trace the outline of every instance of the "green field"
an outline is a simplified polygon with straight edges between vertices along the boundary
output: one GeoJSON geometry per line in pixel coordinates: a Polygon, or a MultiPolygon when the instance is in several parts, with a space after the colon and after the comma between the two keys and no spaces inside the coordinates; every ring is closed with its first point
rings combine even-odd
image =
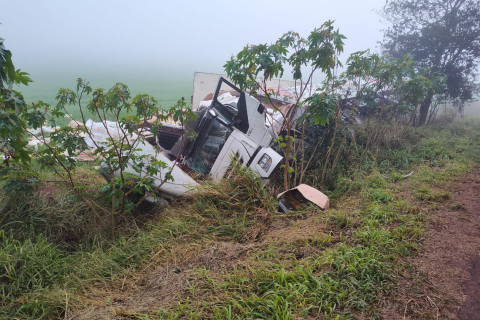
{"type": "MultiPolygon", "coordinates": [[[[156,78],[140,79],[134,76],[128,77],[118,77],[118,79],[113,76],[107,77],[98,77],[91,79],[86,79],[94,89],[99,88],[110,89],[116,82],[121,82],[125,84],[130,88],[132,97],[138,94],[148,94],[152,96],[157,100],[160,107],[164,108],[168,108],[174,105],[177,100],[183,97],[189,104],[193,89],[193,73],[191,78],[185,77],[172,80],[164,78],[156,78]]],[[[32,77],[34,81],[27,87],[23,86],[16,89],[21,91],[27,103],[32,103],[38,101],[42,101],[53,106],[56,104],[55,96],[60,88],[67,88],[75,90],[78,78],[65,76],[45,77],[32,77]]],[[[79,119],[81,114],[77,106],[70,106],[68,110],[74,118],[79,119]]],[[[59,121],[58,125],[65,125],[70,121],[67,119],[59,121]]],[[[82,102],[84,107],[89,100],[88,97],[82,102]]],[[[92,115],[86,114],[87,119],[92,117],[92,115]]]]}

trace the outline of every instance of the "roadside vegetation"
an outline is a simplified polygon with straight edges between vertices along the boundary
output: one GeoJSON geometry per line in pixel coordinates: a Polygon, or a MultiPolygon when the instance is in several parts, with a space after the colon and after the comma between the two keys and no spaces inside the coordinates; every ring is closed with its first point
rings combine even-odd
{"type": "MultiPolygon", "coordinates": [[[[423,241],[424,222],[435,217],[435,210],[443,206],[455,207],[451,200],[448,186],[480,162],[480,122],[477,117],[452,123],[439,120],[428,127],[415,128],[398,125],[395,146],[381,149],[376,157],[359,162],[352,160],[349,171],[336,177],[335,184],[328,193],[333,203],[331,210],[323,211],[313,207],[287,214],[276,213],[275,188],[262,186],[255,176],[241,168],[233,168],[233,179],[214,185],[206,182],[196,197],[177,200],[167,207],[142,207],[120,222],[118,232],[113,235],[108,227],[102,228],[86,213],[89,208],[60,183],[48,183],[48,172],[41,184],[28,196],[2,194],[1,248],[0,252],[2,304],[1,318],[62,318],[95,306],[107,314],[142,319],[212,318],[221,319],[298,319],[321,315],[333,319],[378,317],[381,306],[388,304],[399,277],[408,277],[409,263],[407,258],[413,256],[423,241]],[[128,301],[132,302],[128,309],[121,306],[128,301]]],[[[85,176],[96,174],[92,165],[82,169],[85,176]]],[[[380,144],[391,145],[393,141],[386,138],[380,144]]]]}
{"type": "MultiPolygon", "coordinates": [[[[472,99],[475,89],[468,80],[475,75],[471,68],[479,58],[468,53],[466,74],[465,94],[458,93],[447,70],[416,60],[411,55],[380,56],[367,50],[354,53],[346,60],[344,71],[340,72],[344,36],[329,20],[304,38],[292,30],[271,44],[248,45],[225,64],[225,70],[234,83],[262,101],[283,118],[273,145],[285,158],[266,186],[251,170],[234,163],[227,177],[216,184],[202,178],[194,195],[166,200],[155,191],[172,178],[177,163],[159,160],[157,148],[147,155],[137,155],[139,146],[147,147],[143,134],[147,119],[157,119],[149,124],[154,140],[162,121],[172,120],[183,128],[195,115],[182,98],[170,109],[163,109],[148,95],[131,96],[127,85],[118,83],[108,90],[91,88],[86,80],[78,79],[76,89],[60,89],[55,107],[41,101],[28,104],[14,86],[31,83],[28,74],[14,67],[11,54],[0,41],[0,150],[3,162],[0,166],[0,319],[89,319],[93,318],[160,319],[348,319],[379,318],[384,307],[399,311],[394,298],[403,280],[415,279],[407,291],[421,296],[426,283],[411,262],[424,242],[425,225],[441,207],[462,211],[462,205],[453,202],[449,186],[480,164],[480,118],[474,117],[459,119],[438,110],[445,101],[454,102],[458,112],[472,99]],[[325,212],[309,204],[298,210],[279,213],[277,194],[304,182],[328,194],[332,205],[325,212]],[[292,69],[295,86],[289,104],[276,98],[278,93],[266,81],[283,75],[284,69],[292,69]],[[107,132],[106,144],[96,141],[88,117],[93,114],[107,132]],[[89,148],[98,159],[83,164],[78,157],[89,148]],[[325,81],[313,85],[314,73],[323,73],[325,81]],[[75,122],[70,126],[56,127],[67,118],[75,122]],[[159,198],[155,205],[143,201],[150,196],[159,198]],[[41,143],[35,148],[28,145],[29,138],[41,143]],[[297,105],[305,111],[300,117],[295,117],[297,105]],[[160,185],[154,186],[155,177],[161,177],[160,185]],[[108,183],[98,173],[99,164],[108,183]],[[111,119],[115,128],[110,130],[107,122],[111,119]],[[52,132],[43,131],[48,123],[52,132]],[[73,117],[72,110],[81,114],[73,117]]],[[[418,318],[431,318],[439,308],[450,308],[440,295],[416,310],[418,318]]],[[[403,17],[394,6],[384,8],[384,14],[394,22],[403,17]]],[[[395,41],[389,28],[383,50],[388,51],[395,41]]],[[[466,1],[476,20],[478,3],[466,1]]]]}

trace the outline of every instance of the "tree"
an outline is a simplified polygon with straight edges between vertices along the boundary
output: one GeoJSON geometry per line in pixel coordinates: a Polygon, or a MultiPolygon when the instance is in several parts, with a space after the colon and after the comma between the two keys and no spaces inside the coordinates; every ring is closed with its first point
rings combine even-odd
{"type": "Polygon", "coordinates": [[[13,89],[15,85],[27,85],[32,82],[27,73],[15,68],[12,59],[12,52],[4,47],[2,38],[0,38],[0,154],[4,159],[0,164],[0,179],[3,191],[12,195],[20,192],[32,190],[33,186],[37,183],[36,173],[29,170],[31,160],[24,129],[26,122],[27,106],[21,93],[13,89]]]}
{"type": "MultiPolygon", "coordinates": [[[[428,77],[442,73],[448,76],[444,90],[445,96],[462,112],[464,104],[473,100],[477,90],[474,83],[477,75],[477,66],[480,60],[480,2],[476,0],[388,0],[381,12],[382,16],[393,25],[384,31],[384,39],[381,44],[382,50],[393,58],[399,58],[407,54],[411,54],[419,68],[429,68],[428,77]]],[[[432,89],[426,97],[420,107],[418,124],[422,125],[426,123],[430,108],[435,98],[436,91],[432,89]]]]}
{"type": "MultiPolygon", "coordinates": [[[[341,64],[337,57],[343,50],[343,41],[346,37],[333,27],[333,21],[328,21],[311,32],[308,38],[302,38],[298,33],[291,31],[286,33],[273,44],[248,45],[234,57],[229,60],[224,66],[227,74],[242,90],[247,90],[252,94],[261,93],[272,106],[275,112],[280,113],[283,119],[283,124],[285,135],[277,137],[280,147],[285,155],[291,155],[294,161],[299,150],[295,146],[295,135],[294,130],[298,124],[294,111],[283,111],[273,98],[276,94],[275,90],[268,87],[267,81],[275,77],[282,77],[286,66],[292,69],[293,77],[295,84],[295,91],[292,99],[294,107],[304,103],[316,124],[324,124],[332,120],[335,114],[337,120],[340,115],[339,109],[334,113],[336,105],[327,102],[326,96],[316,92],[312,93],[313,75],[318,71],[324,73],[327,79],[325,83],[332,79],[335,68],[341,64]]],[[[284,172],[284,184],[285,190],[290,188],[291,181],[290,177],[294,170],[287,160],[283,166],[284,172]]],[[[307,117],[305,113],[299,120],[304,122],[307,117]]]]}
{"type": "Polygon", "coordinates": [[[98,220],[103,221],[101,213],[109,214],[114,228],[117,214],[131,211],[139,204],[151,196],[155,197],[158,190],[166,181],[173,181],[172,172],[176,166],[176,160],[171,167],[160,159],[158,147],[153,154],[138,154],[145,142],[143,135],[138,133],[144,131],[146,124],[142,119],[156,118],[149,125],[153,128],[161,126],[161,122],[170,119],[180,123],[183,129],[188,122],[197,118],[196,114],[187,107],[184,99],[179,100],[172,108],[162,109],[151,96],[140,94],[132,98],[126,85],[118,83],[108,91],[100,88],[93,90],[86,81],[78,78],[76,90],[60,89],[57,96],[58,104],[52,107],[42,101],[26,104],[22,94],[13,89],[14,85],[27,85],[32,81],[25,72],[15,68],[12,61],[12,53],[4,48],[2,38],[0,38],[0,153],[5,159],[0,165],[0,175],[1,189],[12,201],[25,191],[32,191],[34,186],[39,182],[38,174],[31,165],[32,158],[43,167],[52,170],[60,180],[74,192],[77,197],[87,204],[98,220]],[[76,177],[76,171],[79,161],[78,156],[87,148],[86,137],[95,145],[95,154],[101,157],[105,166],[102,171],[111,178],[100,190],[106,194],[107,205],[94,199],[87,189],[87,183],[76,177]],[[87,110],[100,122],[109,136],[106,143],[97,142],[85,116],[87,110]],[[55,121],[66,116],[71,119],[79,126],[74,129],[69,126],[57,127],[55,121]],[[28,146],[29,137],[41,142],[41,147],[37,150],[28,146]],[[81,119],[74,119],[69,112],[72,106],[81,112],[81,119]],[[117,123],[116,130],[108,128],[107,124],[109,120],[117,123]],[[54,132],[45,131],[43,126],[47,123],[53,126],[54,132]],[[91,100],[85,107],[82,103],[91,93],[91,100]],[[126,171],[129,166],[136,174],[126,171]]]}
{"type": "Polygon", "coordinates": [[[13,89],[13,85],[28,85],[29,82],[32,82],[27,73],[21,71],[20,69],[16,70],[12,61],[12,54],[10,50],[6,50],[3,44],[3,39],[0,37],[0,153],[3,153],[5,158],[3,164],[8,167],[10,162],[28,164],[30,161],[29,154],[26,149],[27,142],[22,136],[24,132],[22,128],[24,121],[23,116],[26,109],[26,105],[22,95],[13,89]]]}
{"type": "MultiPolygon", "coordinates": [[[[150,126],[157,128],[162,125],[162,121],[170,119],[180,123],[183,129],[190,119],[196,120],[196,114],[188,108],[183,98],[169,109],[162,109],[153,97],[143,94],[139,94],[132,98],[126,84],[116,83],[108,92],[102,88],[94,89],[84,79],[78,78],[76,90],[61,88],[56,97],[57,105],[53,107],[41,101],[32,104],[26,113],[28,124],[36,131],[28,131],[25,126],[23,130],[42,143],[42,148],[37,151],[31,151],[42,167],[49,169],[84,202],[88,205],[99,221],[103,221],[101,213],[109,215],[114,229],[118,214],[129,212],[150,196],[154,197],[162,185],[168,181],[173,181],[172,173],[177,164],[176,160],[170,166],[162,160],[158,146],[152,154],[139,152],[149,144],[141,133],[147,129],[145,119],[152,119],[150,126]],[[108,177],[108,183],[99,189],[106,195],[102,204],[95,201],[87,188],[90,181],[85,182],[75,176],[79,163],[78,157],[86,148],[94,148],[93,153],[103,159],[101,170],[103,176],[108,177]],[[98,141],[98,128],[89,123],[85,116],[87,110],[99,120],[100,130],[108,136],[105,141],[98,141]],[[75,128],[68,126],[56,127],[57,118],[70,118],[75,124],[75,128]],[[46,132],[42,126],[47,121],[56,129],[50,133],[46,132]],[[74,119],[70,113],[71,106],[80,111],[80,118],[74,119]],[[83,101],[91,95],[91,99],[85,106],[83,101]],[[109,121],[114,127],[109,127],[109,121]]],[[[155,137],[158,130],[151,130],[155,137]]],[[[176,159],[180,159],[178,153],[176,159]]]]}

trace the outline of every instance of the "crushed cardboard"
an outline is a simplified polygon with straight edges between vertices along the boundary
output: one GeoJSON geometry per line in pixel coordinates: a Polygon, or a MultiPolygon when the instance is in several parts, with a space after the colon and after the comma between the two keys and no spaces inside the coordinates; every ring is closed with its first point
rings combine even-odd
{"type": "Polygon", "coordinates": [[[68,126],[74,129],[78,128],[79,127],[84,125],[80,122],[73,120],[71,120],[68,124],[68,126]]]}
{"type": "Polygon", "coordinates": [[[298,210],[301,205],[301,201],[298,201],[298,192],[305,199],[311,202],[319,207],[324,210],[327,210],[329,207],[329,198],[325,194],[318,190],[312,187],[305,184],[301,184],[296,187],[283,192],[278,195],[277,198],[280,198],[283,194],[290,203],[294,207],[298,210]]]}

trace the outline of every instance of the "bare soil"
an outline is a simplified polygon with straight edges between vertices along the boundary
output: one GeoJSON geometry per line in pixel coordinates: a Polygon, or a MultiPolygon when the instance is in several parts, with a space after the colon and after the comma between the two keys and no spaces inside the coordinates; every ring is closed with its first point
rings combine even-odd
{"type": "Polygon", "coordinates": [[[426,225],[425,242],[416,258],[410,261],[410,267],[405,270],[403,279],[399,280],[397,291],[393,304],[387,305],[383,313],[383,319],[454,319],[467,320],[480,319],[480,171],[476,170],[449,187],[452,197],[452,201],[436,212],[431,212],[426,225]]]}

